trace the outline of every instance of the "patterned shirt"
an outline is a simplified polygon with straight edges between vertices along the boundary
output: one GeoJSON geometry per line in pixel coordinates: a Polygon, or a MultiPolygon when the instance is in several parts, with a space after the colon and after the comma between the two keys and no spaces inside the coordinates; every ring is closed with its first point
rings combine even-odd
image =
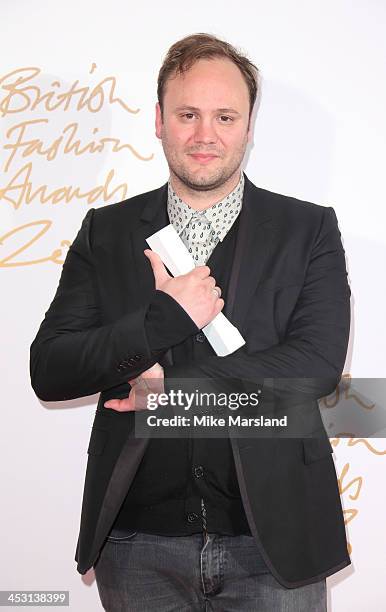
{"type": "Polygon", "coordinates": [[[169,219],[192,256],[196,266],[205,265],[218,242],[222,241],[240,213],[244,189],[244,176],[242,172],[240,180],[235,189],[227,196],[203,211],[197,211],[186,203],[175,193],[169,179],[168,188],[168,199],[167,208],[169,219]]]}

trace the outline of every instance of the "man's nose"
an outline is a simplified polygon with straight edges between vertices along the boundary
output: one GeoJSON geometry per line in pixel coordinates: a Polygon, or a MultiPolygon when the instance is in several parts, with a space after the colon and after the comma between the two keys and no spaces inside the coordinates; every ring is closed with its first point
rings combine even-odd
{"type": "Polygon", "coordinates": [[[213,143],[217,141],[217,133],[214,125],[211,119],[206,120],[202,119],[197,123],[194,136],[195,142],[201,142],[207,144],[213,143]]]}

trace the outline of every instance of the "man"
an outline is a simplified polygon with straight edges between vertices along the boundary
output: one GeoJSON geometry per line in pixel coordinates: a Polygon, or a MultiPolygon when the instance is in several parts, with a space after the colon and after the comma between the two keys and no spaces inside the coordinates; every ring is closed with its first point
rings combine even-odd
{"type": "Polygon", "coordinates": [[[169,182],[161,188],[115,205],[89,210],[66,258],[57,292],[31,347],[31,380],[37,396],[46,401],[64,400],[101,392],[88,449],[89,454],[76,559],[80,574],[94,566],[101,600],[105,610],[199,610],[326,611],[326,577],[350,564],[331,445],[323,428],[316,400],[334,391],[344,365],[349,333],[349,291],[343,250],[334,210],[256,188],[240,170],[251,132],[251,115],[257,92],[257,68],[225,41],[200,33],[176,42],[169,51],[159,72],[156,134],[161,140],[170,171],[169,182]],[[272,396],[293,416],[297,406],[291,398],[300,396],[306,423],[304,437],[191,438],[135,437],[135,421],[144,382],[169,392],[177,387],[177,378],[188,388],[191,377],[205,381],[209,389],[229,388],[231,380],[239,389],[260,391],[262,405],[246,408],[257,416],[272,396]],[[171,222],[197,264],[191,272],[173,279],[156,253],[147,248],[146,238],[171,222]],[[225,357],[217,356],[201,330],[221,311],[240,331],[247,344],[225,357]]]}

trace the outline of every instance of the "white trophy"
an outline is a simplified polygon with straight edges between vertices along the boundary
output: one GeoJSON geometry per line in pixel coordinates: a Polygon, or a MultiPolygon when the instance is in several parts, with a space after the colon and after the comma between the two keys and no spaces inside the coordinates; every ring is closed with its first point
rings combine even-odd
{"type": "MultiPolygon", "coordinates": [[[[186,247],[173,226],[170,224],[148,237],[146,240],[152,250],[158,254],[165,265],[174,277],[188,272],[195,268],[194,262],[186,247]]],[[[236,327],[220,312],[213,320],[202,329],[209,342],[218,356],[225,356],[233,352],[245,344],[245,341],[236,327]]]]}

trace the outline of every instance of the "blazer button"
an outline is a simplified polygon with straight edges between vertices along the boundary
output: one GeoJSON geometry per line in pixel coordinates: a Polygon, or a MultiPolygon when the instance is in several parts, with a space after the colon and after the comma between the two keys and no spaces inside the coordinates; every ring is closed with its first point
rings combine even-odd
{"type": "Polygon", "coordinates": [[[187,514],[187,520],[189,523],[193,523],[197,521],[198,517],[197,513],[191,512],[187,514]]]}
{"type": "Polygon", "coordinates": [[[195,337],[196,341],[201,343],[205,342],[205,334],[202,332],[198,332],[195,337]]]}
{"type": "Polygon", "coordinates": [[[204,470],[202,466],[196,466],[193,471],[195,477],[198,478],[202,477],[204,473],[204,470]]]}

